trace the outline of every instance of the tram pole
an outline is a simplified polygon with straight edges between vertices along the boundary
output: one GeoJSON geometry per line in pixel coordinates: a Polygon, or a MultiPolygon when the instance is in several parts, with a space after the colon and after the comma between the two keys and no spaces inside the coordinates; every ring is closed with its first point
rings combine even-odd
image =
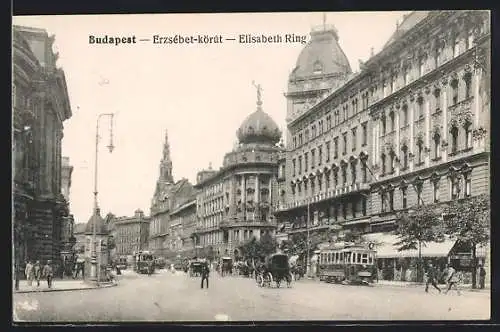
{"type": "Polygon", "coordinates": [[[310,276],[310,270],[311,266],[310,259],[310,229],[309,231],[310,225],[310,203],[308,200],[307,209],[307,221],[306,228],[307,232],[306,247],[306,273],[309,278],[310,276]]]}

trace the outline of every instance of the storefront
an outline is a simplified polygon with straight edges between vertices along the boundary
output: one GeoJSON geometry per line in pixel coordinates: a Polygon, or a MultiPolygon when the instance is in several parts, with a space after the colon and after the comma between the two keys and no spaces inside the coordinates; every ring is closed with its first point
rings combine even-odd
{"type": "MultiPolygon", "coordinates": [[[[362,235],[365,241],[374,243],[377,254],[377,268],[378,280],[401,281],[407,281],[414,282],[418,281],[418,273],[417,273],[419,258],[419,250],[415,249],[399,251],[396,244],[400,241],[397,235],[384,233],[374,233],[362,235]]],[[[455,241],[447,238],[442,242],[431,242],[422,244],[420,255],[422,259],[422,267],[426,267],[431,262],[438,270],[439,276],[449,261],[450,254],[455,244],[455,241]]],[[[420,273],[420,281],[423,281],[423,273],[420,273]]]]}

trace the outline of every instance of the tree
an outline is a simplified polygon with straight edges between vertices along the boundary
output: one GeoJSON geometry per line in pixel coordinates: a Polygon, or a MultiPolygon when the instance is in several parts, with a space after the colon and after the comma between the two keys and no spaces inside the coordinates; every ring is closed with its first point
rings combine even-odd
{"type": "Polygon", "coordinates": [[[440,216],[437,212],[435,207],[421,205],[408,212],[406,211],[398,215],[399,222],[397,231],[396,232],[400,240],[400,241],[395,244],[400,247],[397,249],[400,251],[418,249],[417,280],[422,282],[421,266],[422,268],[421,259],[422,261],[421,252],[422,246],[425,246],[427,242],[439,242],[444,240],[444,228],[440,220],[440,216]]]}
{"type": "Polygon", "coordinates": [[[277,247],[277,242],[272,236],[268,234],[263,234],[259,241],[254,237],[249,241],[239,247],[239,251],[241,252],[242,256],[248,259],[262,258],[267,256],[275,252],[277,247]]]}
{"type": "Polygon", "coordinates": [[[471,198],[454,201],[446,208],[443,217],[445,222],[446,232],[461,243],[469,245],[472,250],[472,287],[476,289],[476,273],[477,269],[476,254],[477,245],[483,245],[488,243],[490,239],[490,230],[491,226],[490,215],[490,201],[488,195],[480,195],[471,198]]]}

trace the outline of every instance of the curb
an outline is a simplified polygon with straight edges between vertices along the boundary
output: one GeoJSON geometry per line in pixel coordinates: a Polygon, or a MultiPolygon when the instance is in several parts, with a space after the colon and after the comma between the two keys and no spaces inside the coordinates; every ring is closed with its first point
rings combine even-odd
{"type": "Polygon", "coordinates": [[[14,294],[21,293],[32,293],[53,292],[71,291],[82,290],[91,290],[104,288],[108,288],[116,286],[118,286],[118,283],[112,283],[108,284],[104,284],[98,287],[94,286],[76,288],[56,289],[50,289],[30,290],[14,290],[13,292],[14,294]]]}

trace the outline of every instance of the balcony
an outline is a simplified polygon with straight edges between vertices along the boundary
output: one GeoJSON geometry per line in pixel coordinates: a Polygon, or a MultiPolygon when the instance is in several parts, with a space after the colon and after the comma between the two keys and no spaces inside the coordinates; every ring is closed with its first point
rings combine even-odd
{"type": "Polygon", "coordinates": [[[283,204],[279,203],[277,206],[277,212],[283,211],[306,206],[309,204],[313,204],[321,202],[330,199],[344,196],[362,191],[369,190],[370,187],[368,183],[357,183],[330,190],[301,200],[283,204]]]}
{"type": "Polygon", "coordinates": [[[468,98],[453,105],[449,106],[449,110],[452,116],[459,116],[467,114],[471,112],[471,109],[473,98],[472,96],[468,98]]]}

